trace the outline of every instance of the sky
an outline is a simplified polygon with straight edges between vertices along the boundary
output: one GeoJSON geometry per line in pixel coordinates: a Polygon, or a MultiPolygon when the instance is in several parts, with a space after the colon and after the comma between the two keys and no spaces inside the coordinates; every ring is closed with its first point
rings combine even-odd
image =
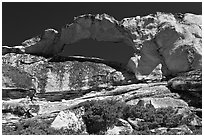
{"type": "Polygon", "coordinates": [[[176,2],[172,3],[163,2],[165,3],[152,2],[154,3],[146,2],[143,3],[139,2],[101,2],[97,2],[93,3],[89,2],[64,2],[66,3],[58,2],[60,3],[54,2],[2,2],[2,45],[6,45],[10,46],[19,45],[24,41],[40,34],[46,29],[51,28],[58,30],[66,24],[72,23],[74,17],[77,16],[88,13],[93,14],[98,14],[106,13],[112,16],[117,20],[121,20],[126,17],[142,16],[158,12],[177,13],[187,13],[202,14],[202,2],[193,2],[186,3],[182,2],[180,3],[176,2]]]}

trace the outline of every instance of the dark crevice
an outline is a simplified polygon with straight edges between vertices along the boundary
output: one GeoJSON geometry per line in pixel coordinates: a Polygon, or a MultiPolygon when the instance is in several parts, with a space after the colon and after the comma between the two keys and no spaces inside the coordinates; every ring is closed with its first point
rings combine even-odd
{"type": "Polygon", "coordinates": [[[20,60],[18,61],[22,64],[29,65],[40,62],[41,61],[43,61],[43,59],[41,60],[31,62],[27,62],[20,60]]]}
{"type": "Polygon", "coordinates": [[[86,62],[101,63],[111,67],[117,70],[118,71],[127,71],[126,65],[118,62],[109,61],[98,58],[91,57],[75,56],[70,56],[66,57],[57,55],[55,56],[48,61],[49,62],[60,62],[71,61],[86,62]]]}
{"type": "MultiPolygon", "coordinates": [[[[196,37],[194,38],[198,38],[202,39],[203,38],[196,33],[191,33],[196,37]]],[[[201,30],[202,30],[202,29],[201,28],[201,30]]]]}

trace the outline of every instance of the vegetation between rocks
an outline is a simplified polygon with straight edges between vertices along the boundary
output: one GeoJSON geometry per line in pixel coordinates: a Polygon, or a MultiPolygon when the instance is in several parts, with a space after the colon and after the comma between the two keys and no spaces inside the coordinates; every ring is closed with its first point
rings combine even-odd
{"type": "MultiPolygon", "coordinates": [[[[106,131],[109,127],[113,126],[117,118],[121,118],[126,120],[129,118],[135,119],[136,118],[143,119],[143,121],[139,122],[138,123],[138,128],[134,128],[134,130],[133,134],[150,134],[150,130],[153,129],[161,127],[171,128],[180,126],[181,125],[189,125],[189,128],[197,132],[198,132],[199,129],[200,134],[202,130],[192,126],[190,126],[190,122],[194,115],[193,113],[190,115],[184,118],[182,114],[177,114],[175,109],[171,108],[173,107],[155,109],[153,105],[149,104],[145,106],[135,105],[126,105],[125,102],[118,102],[113,100],[109,100],[105,101],[97,100],[99,101],[92,101],[86,102],[85,107],[85,115],[83,116],[87,127],[87,132],[91,134],[98,134],[103,133],[100,131],[106,131]]],[[[170,132],[166,134],[173,134],[170,132]]]]}
{"type": "Polygon", "coordinates": [[[53,119],[49,120],[40,120],[42,121],[34,120],[30,120],[22,121],[15,125],[11,127],[12,126],[2,126],[2,134],[5,135],[82,135],[82,132],[79,131],[75,132],[77,131],[63,129],[57,130],[51,127],[50,126],[53,120],[53,119]]]}
{"type": "MultiPolygon", "coordinates": [[[[116,122],[118,118],[121,118],[128,121],[128,118],[134,119],[138,118],[143,120],[138,122],[137,126],[132,126],[134,130],[131,134],[144,135],[144,134],[148,135],[153,134],[177,134],[176,130],[169,130],[182,125],[187,125],[188,127],[193,133],[186,132],[182,132],[182,134],[202,134],[202,127],[192,126],[190,123],[195,116],[194,112],[186,117],[182,114],[177,114],[177,111],[173,107],[155,109],[153,105],[149,104],[143,105],[128,105],[124,102],[117,101],[113,100],[91,100],[93,101],[88,101],[82,104],[85,108],[85,112],[83,116],[82,116],[85,123],[88,134],[105,134],[108,128],[113,127],[116,122]],[[153,132],[150,130],[159,128],[163,127],[167,128],[167,132],[163,133],[157,132],[153,132]]],[[[2,127],[3,134],[8,134],[29,135],[33,134],[42,135],[48,134],[57,135],[65,134],[67,135],[86,134],[81,131],[76,132],[71,130],[56,130],[50,127],[53,120],[44,120],[40,122],[36,120],[32,121],[28,120],[15,125],[14,127],[2,127]]],[[[123,134],[128,134],[124,132],[123,134]]]]}

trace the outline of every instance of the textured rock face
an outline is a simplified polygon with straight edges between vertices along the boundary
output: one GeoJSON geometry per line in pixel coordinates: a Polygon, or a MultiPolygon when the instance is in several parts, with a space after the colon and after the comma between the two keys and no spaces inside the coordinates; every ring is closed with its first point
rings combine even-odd
{"type": "Polygon", "coordinates": [[[138,60],[130,62],[135,65],[135,70],[142,74],[147,75],[160,63],[162,63],[162,69],[163,75],[175,75],[180,72],[190,71],[188,70],[202,68],[201,62],[202,54],[202,39],[201,41],[202,36],[201,31],[202,33],[201,24],[201,15],[185,14],[181,17],[177,15],[158,13],[155,15],[150,15],[142,17],[138,16],[134,18],[127,18],[122,21],[124,26],[132,30],[132,34],[134,34],[139,38],[133,41],[136,43],[137,48],[141,48],[140,52],[141,52],[140,56],[142,57],[138,60]],[[192,21],[197,19],[197,22],[192,21]]]}
{"type": "Polygon", "coordinates": [[[12,87],[21,88],[28,88],[32,86],[32,78],[29,74],[14,67],[7,64],[3,64],[2,67],[3,74],[2,77],[2,85],[3,87],[14,88],[12,87]]]}
{"type": "Polygon", "coordinates": [[[174,90],[180,91],[195,92],[200,93],[201,95],[202,91],[202,70],[198,70],[200,69],[188,72],[181,74],[174,78],[168,81],[168,87],[174,90]]]}
{"type": "Polygon", "coordinates": [[[179,93],[188,103],[194,106],[201,107],[202,107],[202,70],[195,70],[185,73],[181,74],[178,76],[169,80],[167,85],[169,89],[173,92],[179,93]]]}
{"type": "Polygon", "coordinates": [[[42,57],[37,57],[32,55],[24,54],[20,54],[11,53],[4,55],[2,58],[2,88],[3,98],[20,98],[28,96],[34,96],[31,94],[34,94],[39,87],[38,84],[39,83],[38,79],[34,75],[33,71],[38,68],[33,69],[35,68],[30,67],[30,64],[42,63],[42,62],[46,60],[46,59],[42,57]]]}
{"type": "Polygon", "coordinates": [[[79,90],[93,90],[105,88],[110,88],[111,86],[118,85],[127,84],[129,80],[130,83],[136,80],[132,74],[127,72],[120,72],[113,68],[101,63],[85,62],[72,61],[54,62],[50,62],[46,59],[42,57],[33,56],[24,54],[15,54],[11,53],[4,56],[3,59],[3,77],[3,85],[6,85],[6,79],[8,84],[13,84],[9,81],[9,77],[7,77],[7,73],[12,76],[12,75],[20,73],[19,76],[16,76],[16,79],[13,77],[10,79],[15,80],[14,85],[19,83],[17,82],[23,82],[20,84],[28,84],[32,85],[33,84],[36,89],[38,93],[55,92],[66,92],[72,90],[77,92],[77,94],[79,90]],[[29,79],[24,76],[24,73],[28,75],[29,79]],[[20,77],[24,78],[20,81],[16,80],[22,78],[20,77]],[[4,67],[15,68],[13,69],[9,69],[4,67]],[[12,73],[8,73],[8,71],[11,72],[12,73]]]}
{"type": "MultiPolygon", "coordinates": [[[[156,37],[156,42],[159,47],[160,54],[164,57],[164,61],[168,69],[166,73],[170,73],[174,74],[179,72],[183,72],[194,69],[202,68],[201,60],[202,56],[202,39],[201,41],[202,35],[201,31],[202,32],[200,24],[191,23],[191,24],[184,19],[184,21],[180,21],[176,20],[172,22],[171,21],[171,25],[169,25],[170,20],[165,22],[164,23],[156,37]]],[[[189,16],[187,15],[189,14],[185,15],[183,16],[189,16]]]]}
{"type": "MultiPolygon", "coordinates": [[[[142,17],[139,16],[130,18],[126,18],[120,21],[115,20],[114,18],[106,14],[98,15],[100,14],[94,15],[89,14],[80,16],[74,19],[73,23],[65,26],[60,32],[53,29],[48,29],[40,36],[29,39],[22,43],[25,53],[44,56],[45,57],[51,57],[60,53],[66,48],[70,47],[74,43],[78,42],[84,39],[92,39],[98,41],[123,42],[125,46],[130,46],[135,54],[129,57],[129,61],[125,61],[128,69],[135,73],[136,77],[142,75],[149,75],[156,66],[161,63],[162,65],[162,71],[165,76],[175,75],[180,72],[185,72],[194,69],[200,69],[202,65],[202,42],[201,15],[196,15],[187,13],[185,14],[175,14],[175,15],[157,12],[159,13],[142,17]]],[[[3,54],[10,52],[20,52],[23,50],[16,51],[17,48],[11,48],[9,51],[5,46],[3,54]]],[[[124,51],[123,55],[129,54],[124,51]]]]}
{"type": "Polygon", "coordinates": [[[78,132],[76,131],[81,131],[85,132],[86,127],[81,116],[83,115],[84,111],[83,109],[78,109],[77,111],[81,113],[76,114],[78,113],[68,110],[62,111],[58,114],[53,122],[52,121],[51,127],[53,127],[55,129],[61,129],[61,128],[75,131],[78,132]]]}
{"type": "Polygon", "coordinates": [[[24,47],[25,46],[14,46],[16,47],[3,46],[2,49],[2,55],[4,55],[8,53],[14,53],[23,54],[25,52],[24,47]]]}
{"type": "Polygon", "coordinates": [[[16,67],[9,64],[2,64],[2,98],[20,98],[24,97],[29,96],[33,93],[35,93],[35,87],[36,82],[34,77],[28,73],[23,70],[20,69],[16,67]]]}

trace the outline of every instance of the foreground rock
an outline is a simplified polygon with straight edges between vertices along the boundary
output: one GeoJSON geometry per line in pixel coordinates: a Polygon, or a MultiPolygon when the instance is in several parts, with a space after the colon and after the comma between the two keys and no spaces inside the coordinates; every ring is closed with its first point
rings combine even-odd
{"type": "Polygon", "coordinates": [[[56,117],[52,123],[51,126],[52,127],[55,129],[62,129],[66,130],[66,129],[75,131],[76,132],[80,131],[81,132],[86,132],[86,127],[83,121],[82,116],[84,113],[84,112],[83,108],[78,108],[80,109],[75,110],[75,113],[70,111],[71,110],[65,110],[60,112],[56,117]]]}
{"type": "MultiPolygon", "coordinates": [[[[74,99],[51,102],[41,99],[35,98],[37,99],[32,102],[26,99],[10,100],[4,100],[2,108],[4,114],[14,114],[14,116],[6,115],[3,116],[4,125],[13,125],[23,118],[30,117],[33,119],[42,119],[46,120],[52,119],[51,127],[55,129],[68,129],[68,127],[73,129],[73,131],[82,131],[86,134],[82,118],[81,117],[83,114],[83,109],[80,109],[84,102],[94,100],[115,100],[122,101],[126,100],[127,104],[134,105],[146,106],[150,107],[150,104],[154,108],[161,108],[174,107],[176,113],[184,116],[182,117],[187,117],[192,114],[191,109],[187,103],[180,99],[178,95],[172,93],[163,85],[160,84],[160,86],[156,83],[152,84],[135,84],[131,85],[119,86],[114,90],[97,92],[88,93],[80,97],[75,97],[74,99]]],[[[126,120],[126,124],[119,123],[114,125],[114,126],[109,128],[105,134],[131,134],[133,129],[137,129],[137,120],[128,118],[128,123],[126,120]]],[[[202,120],[195,116],[191,120],[191,125],[198,126],[202,126],[201,122],[202,120]]],[[[143,120],[139,120],[140,123],[143,120]]]]}
{"type": "MultiPolygon", "coordinates": [[[[10,110],[10,109],[14,110],[18,108],[20,106],[24,106],[24,110],[29,108],[33,108],[36,104],[38,106],[37,110],[36,110],[39,115],[42,115],[51,113],[55,112],[59,112],[65,109],[73,108],[89,100],[99,100],[114,99],[127,102],[127,104],[135,105],[138,103],[139,99],[144,98],[143,100],[147,100],[145,98],[150,97],[148,96],[153,97],[152,100],[160,100],[161,104],[165,102],[168,102],[168,100],[162,99],[163,97],[170,98],[168,99],[175,102],[170,102],[169,105],[175,105],[175,107],[183,107],[187,106],[185,102],[181,102],[183,101],[178,99],[175,99],[179,97],[176,93],[171,93],[165,86],[165,84],[159,86],[156,84],[134,84],[130,85],[118,86],[115,89],[111,90],[93,91],[82,96],[70,95],[72,99],[59,101],[55,100],[55,102],[51,102],[47,101],[47,98],[44,99],[42,98],[35,100],[33,102],[27,103],[31,100],[27,100],[24,98],[17,100],[13,103],[12,100],[4,100],[3,103],[3,110],[6,111],[10,110]],[[180,101],[180,106],[179,104],[180,101]]],[[[150,101],[146,101],[147,104],[150,101]]],[[[57,94],[52,94],[55,95],[57,94]]]]}
{"type": "Polygon", "coordinates": [[[133,131],[133,129],[131,125],[126,121],[122,119],[118,119],[116,123],[113,127],[108,129],[105,134],[108,135],[116,135],[127,134],[131,134],[133,131]]]}
{"type": "Polygon", "coordinates": [[[187,125],[182,125],[180,126],[175,128],[171,128],[170,131],[176,133],[176,135],[184,135],[188,133],[189,135],[189,133],[192,134],[193,132],[189,129],[187,125]]]}

